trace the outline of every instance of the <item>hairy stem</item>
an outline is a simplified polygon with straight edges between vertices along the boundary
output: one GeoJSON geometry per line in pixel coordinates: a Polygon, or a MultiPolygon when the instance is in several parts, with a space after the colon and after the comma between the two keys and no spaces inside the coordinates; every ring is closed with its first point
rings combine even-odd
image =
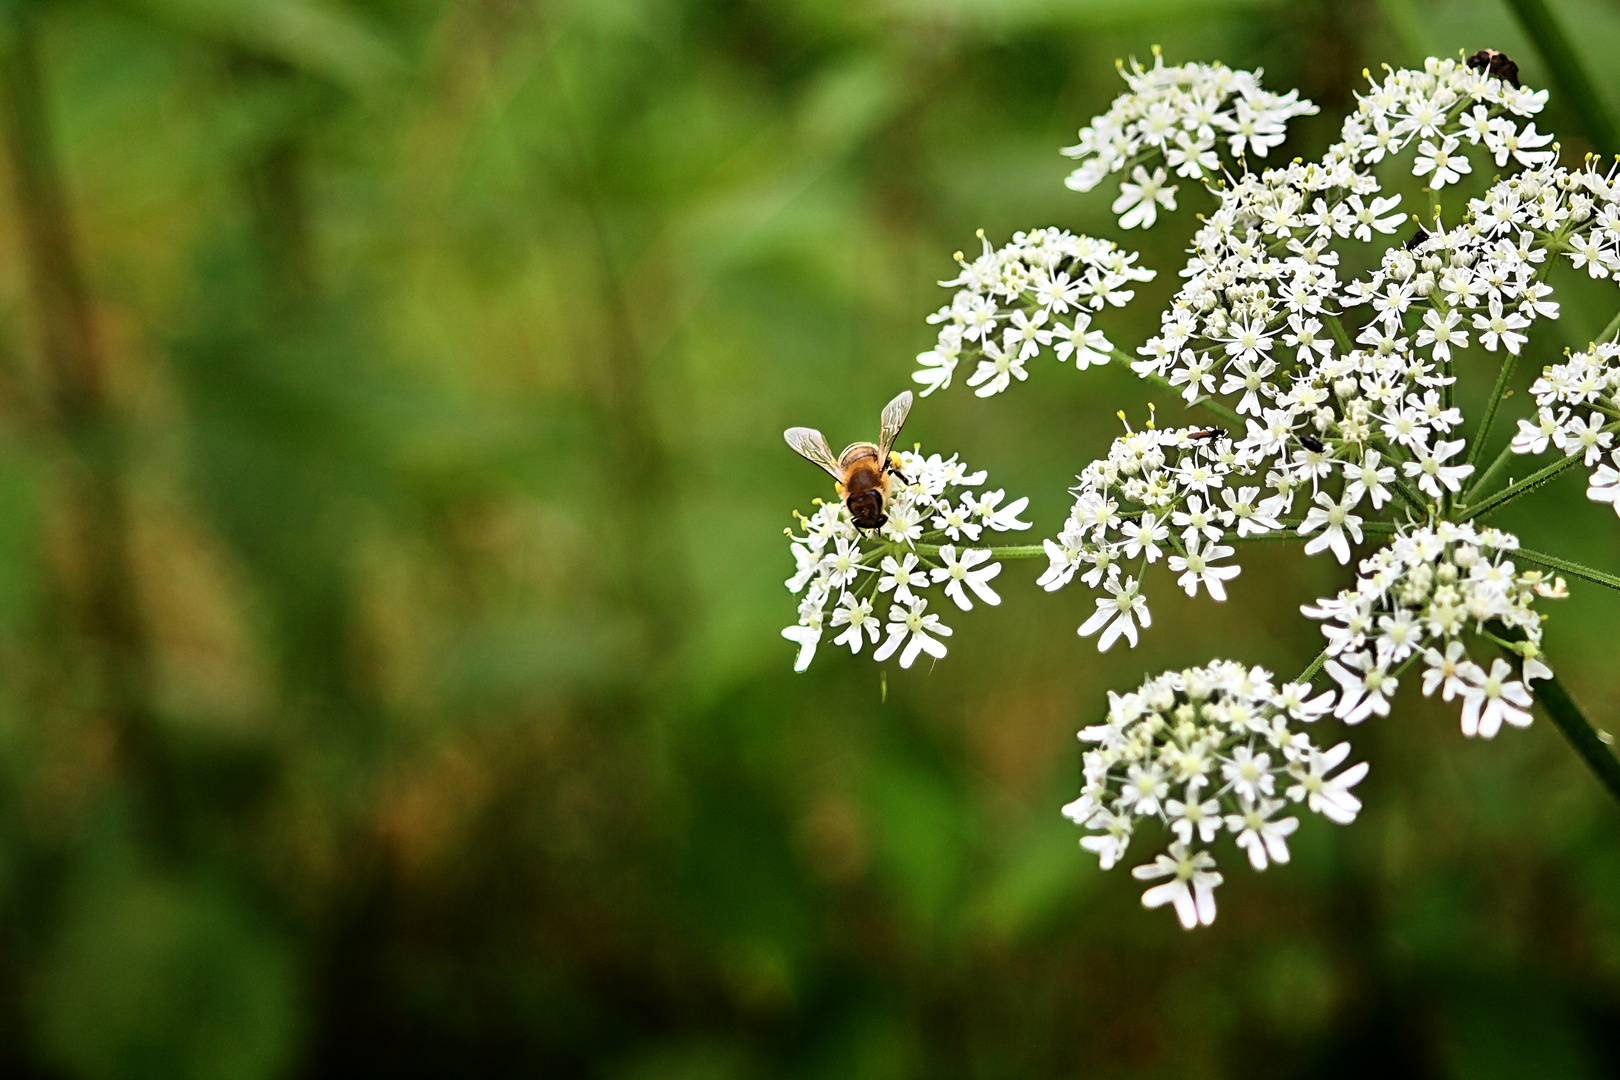
{"type": "Polygon", "coordinates": [[[1329,656],[1329,650],[1325,648],[1315,658],[1300,674],[1294,681],[1296,683],[1307,684],[1322,670],[1329,656]]]}
{"type": "Polygon", "coordinates": [[[1516,360],[1515,354],[1509,352],[1504,360],[1494,387],[1493,392],[1473,441],[1467,461],[1470,466],[1477,466],[1482,455],[1498,409],[1503,398],[1516,360]]]}
{"type": "MultiPolygon", "coordinates": [[[[1512,484],[1479,503],[1466,509],[1456,520],[1460,522],[1472,520],[1544,485],[1571,466],[1581,461],[1584,456],[1583,452],[1570,455],[1543,468],[1524,479],[1512,484]]],[[[1612,432],[1620,429],[1620,422],[1606,426],[1603,431],[1612,432]]]]}
{"type": "Polygon", "coordinates": [[[1346,353],[1353,351],[1353,346],[1345,328],[1337,315],[1327,315],[1326,320],[1340,348],[1346,353]]]}
{"type": "Polygon", "coordinates": [[[1515,558],[1538,565],[1561,571],[1590,582],[1620,591],[1620,577],[1575,562],[1532,550],[1520,548],[1513,553],[1515,558]]]}
{"type": "Polygon", "coordinates": [[[1620,333],[1620,312],[1617,312],[1608,324],[1600,333],[1596,339],[1595,344],[1607,343],[1615,337],[1616,333],[1620,333]]]}
{"type": "MultiPolygon", "coordinates": [[[[995,559],[1006,559],[1037,558],[1045,555],[1044,545],[1019,545],[988,548],[995,559]]],[[[919,544],[912,545],[892,545],[894,555],[913,550],[918,556],[937,557],[942,547],[955,545],[919,544]]],[[[960,545],[964,549],[975,547],[971,544],[960,545]]]]}

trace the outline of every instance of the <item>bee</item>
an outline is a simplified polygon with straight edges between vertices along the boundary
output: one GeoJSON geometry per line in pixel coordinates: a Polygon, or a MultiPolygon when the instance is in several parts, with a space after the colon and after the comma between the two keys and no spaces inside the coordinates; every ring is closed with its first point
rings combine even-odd
{"type": "Polygon", "coordinates": [[[818,430],[802,427],[788,428],[784,433],[785,440],[794,451],[825,470],[835,479],[838,496],[846,505],[854,526],[864,530],[877,529],[886,523],[885,503],[890,491],[890,475],[897,477],[904,483],[910,482],[898,469],[898,455],[891,454],[891,448],[913,405],[913,394],[905,390],[889,402],[882,410],[878,443],[858,442],[849,445],[835,459],[824,436],[818,430]]]}

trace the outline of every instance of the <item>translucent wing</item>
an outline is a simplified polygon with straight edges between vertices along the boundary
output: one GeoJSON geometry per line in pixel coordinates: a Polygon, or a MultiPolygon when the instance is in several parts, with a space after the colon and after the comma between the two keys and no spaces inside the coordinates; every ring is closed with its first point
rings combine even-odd
{"type": "Polygon", "coordinates": [[[817,430],[804,427],[795,427],[785,430],[784,436],[787,443],[794,451],[825,470],[841,483],[844,475],[836,459],[822,434],[817,430]]]}
{"type": "Polygon", "coordinates": [[[911,410],[914,398],[910,391],[903,391],[888,403],[881,414],[880,433],[878,444],[881,457],[886,459],[911,410]]]}

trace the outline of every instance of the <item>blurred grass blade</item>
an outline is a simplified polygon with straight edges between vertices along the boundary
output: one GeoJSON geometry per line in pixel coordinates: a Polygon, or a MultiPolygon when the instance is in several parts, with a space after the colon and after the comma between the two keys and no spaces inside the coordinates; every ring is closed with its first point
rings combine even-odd
{"type": "Polygon", "coordinates": [[[264,57],[276,59],[356,91],[366,90],[400,67],[394,53],[358,20],[317,0],[118,0],[123,5],[176,30],[216,40],[264,57]]]}
{"type": "Polygon", "coordinates": [[[888,0],[886,6],[892,14],[967,27],[993,28],[1004,32],[1016,29],[1062,27],[1096,29],[1209,18],[1282,6],[1281,0],[1131,0],[1130,4],[1115,0],[888,0]]]}
{"type": "Polygon", "coordinates": [[[1620,139],[1606,103],[1599,94],[1562,26],[1544,0],[1508,0],[1508,4],[1546,62],[1559,91],[1567,100],[1568,107],[1580,123],[1599,154],[1607,155],[1620,150],[1620,139]]]}

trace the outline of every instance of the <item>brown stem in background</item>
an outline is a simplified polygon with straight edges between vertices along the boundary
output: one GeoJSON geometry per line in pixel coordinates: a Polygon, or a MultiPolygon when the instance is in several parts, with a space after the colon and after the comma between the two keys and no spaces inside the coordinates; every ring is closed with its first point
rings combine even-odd
{"type": "Polygon", "coordinates": [[[0,128],[12,168],[14,193],[23,227],[27,262],[45,378],[54,409],[49,421],[74,453],[72,477],[82,552],[81,606],[76,627],[91,643],[102,705],[111,714],[126,752],[144,746],[149,696],[148,650],[133,583],[127,507],[123,489],[122,435],[108,405],[103,379],[104,359],[95,332],[64,187],[55,154],[37,49],[35,17],[31,4],[13,4],[0,13],[0,128]]]}

